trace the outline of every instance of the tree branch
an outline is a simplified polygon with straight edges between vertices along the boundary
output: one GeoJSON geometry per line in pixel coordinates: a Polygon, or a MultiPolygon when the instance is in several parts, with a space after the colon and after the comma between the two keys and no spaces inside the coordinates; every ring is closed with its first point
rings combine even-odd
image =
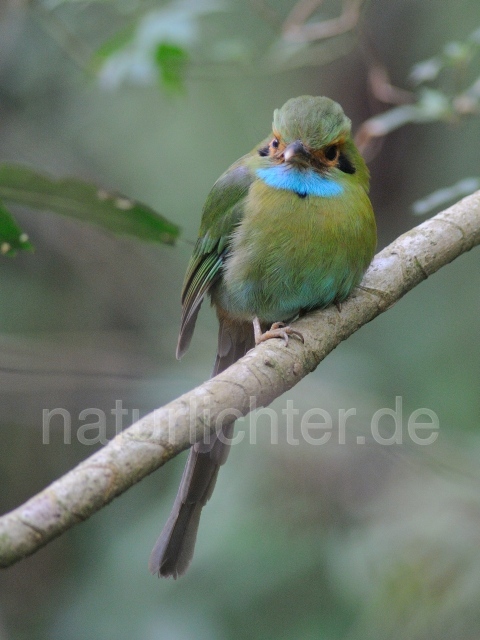
{"type": "Polygon", "coordinates": [[[325,39],[340,35],[352,30],[357,26],[360,16],[361,6],[365,0],[343,0],[342,12],[339,17],[312,23],[306,23],[308,19],[322,3],[322,0],[300,0],[293,8],[286,20],[283,27],[283,35],[286,40],[292,42],[307,42],[325,39]]]}
{"type": "Polygon", "coordinates": [[[0,566],[6,567],[35,551],[77,523],[87,518],[144,477],[181,452],[225,420],[245,415],[255,406],[265,406],[296,384],[316,367],[338,344],[375,317],[389,308],[406,293],[443,266],[480,243],[480,190],[401,236],[376,256],[359,289],[344,303],[340,313],[335,306],[306,315],[294,325],[305,337],[305,344],[291,338],[287,349],[281,341],[270,341],[262,344],[221,374],[141,419],[116,437],[106,446],[21,506],[0,518],[0,566]]]}

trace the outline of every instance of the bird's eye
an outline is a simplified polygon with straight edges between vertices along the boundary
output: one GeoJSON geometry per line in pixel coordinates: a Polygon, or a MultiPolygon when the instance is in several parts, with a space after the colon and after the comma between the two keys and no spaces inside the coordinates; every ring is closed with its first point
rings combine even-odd
{"type": "Polygon", "coordinates": [[[330,161],[332,161],[336,160],[338,154],[338,150],[337,146],[333,145],[326,147],[324,151],[325,158],[330,161]]]}
{"type": "Polygon", "coordinates": [[[279,140],[276,138],[274,138],[271,143],[271,146],[275,149],[277,149],[279,146],[279,140]]]}

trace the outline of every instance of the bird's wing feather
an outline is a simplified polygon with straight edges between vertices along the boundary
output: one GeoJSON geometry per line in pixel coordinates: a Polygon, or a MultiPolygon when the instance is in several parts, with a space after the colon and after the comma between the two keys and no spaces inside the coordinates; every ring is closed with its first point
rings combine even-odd
{"type": "Polygon", "coordinates": [[[179,339],[177,347],[177,358],[181,358],[189,346],[196,320],[203,298],[220,276],[223,262],[228,251],[231,234],[243,216],[244,201],[255,175],[245,163],[247,155],[236,163],[219,178],[212,189],[205,204],[199,236],[187,269],[182,292],[182,318],[179,339]]]}

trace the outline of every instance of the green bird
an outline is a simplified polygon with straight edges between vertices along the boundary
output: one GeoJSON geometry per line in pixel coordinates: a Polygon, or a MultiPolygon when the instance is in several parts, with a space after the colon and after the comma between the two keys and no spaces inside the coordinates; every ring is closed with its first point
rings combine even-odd
{"type": "MultiPolygon", "coordinates": [[[[303,312],[343,302],[359,283],[373,257],[376,245],[376,224],[369,196],[369,172],[351,137],[351,122],[345,115],[340,105],[326,97],[301,96],[290,100],[274,112],[272,133],[249,153],[238,160],[217,181],[206,199],[198,238],[186,274],[182,294],[183,311],[176,358],[181,358],[189,346],[200,307],[205,296],[209,294],[219,320],[218,350],[213,375],[220,373],[262,340],[295,336],[304,338],[287,324],[303,312]]],[[[226,461],[234,424],[223,425],[223,437],[195,444],[190,453],[171,514],[152,552],[149,565],[152,573],[175,578],[185,572],[192,558],[201,511],[212,494],[220,466],[226,461]]]]}

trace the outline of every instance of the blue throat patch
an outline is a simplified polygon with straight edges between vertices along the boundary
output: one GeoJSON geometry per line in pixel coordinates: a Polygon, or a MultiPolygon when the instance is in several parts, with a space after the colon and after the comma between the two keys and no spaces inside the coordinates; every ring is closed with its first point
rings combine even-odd
{"type": "Polygon", "coordinates": [[[304,170],[300,170],[283,164],[267,168],[261,168],[256,170],[256,174],[264,183],[273,188],[287,190],[297,193],[300,197],[313,196],[328,198],[340,195],[343,191],[343,187],[333,180],[322,176],[310,169],[304,170]]]}

